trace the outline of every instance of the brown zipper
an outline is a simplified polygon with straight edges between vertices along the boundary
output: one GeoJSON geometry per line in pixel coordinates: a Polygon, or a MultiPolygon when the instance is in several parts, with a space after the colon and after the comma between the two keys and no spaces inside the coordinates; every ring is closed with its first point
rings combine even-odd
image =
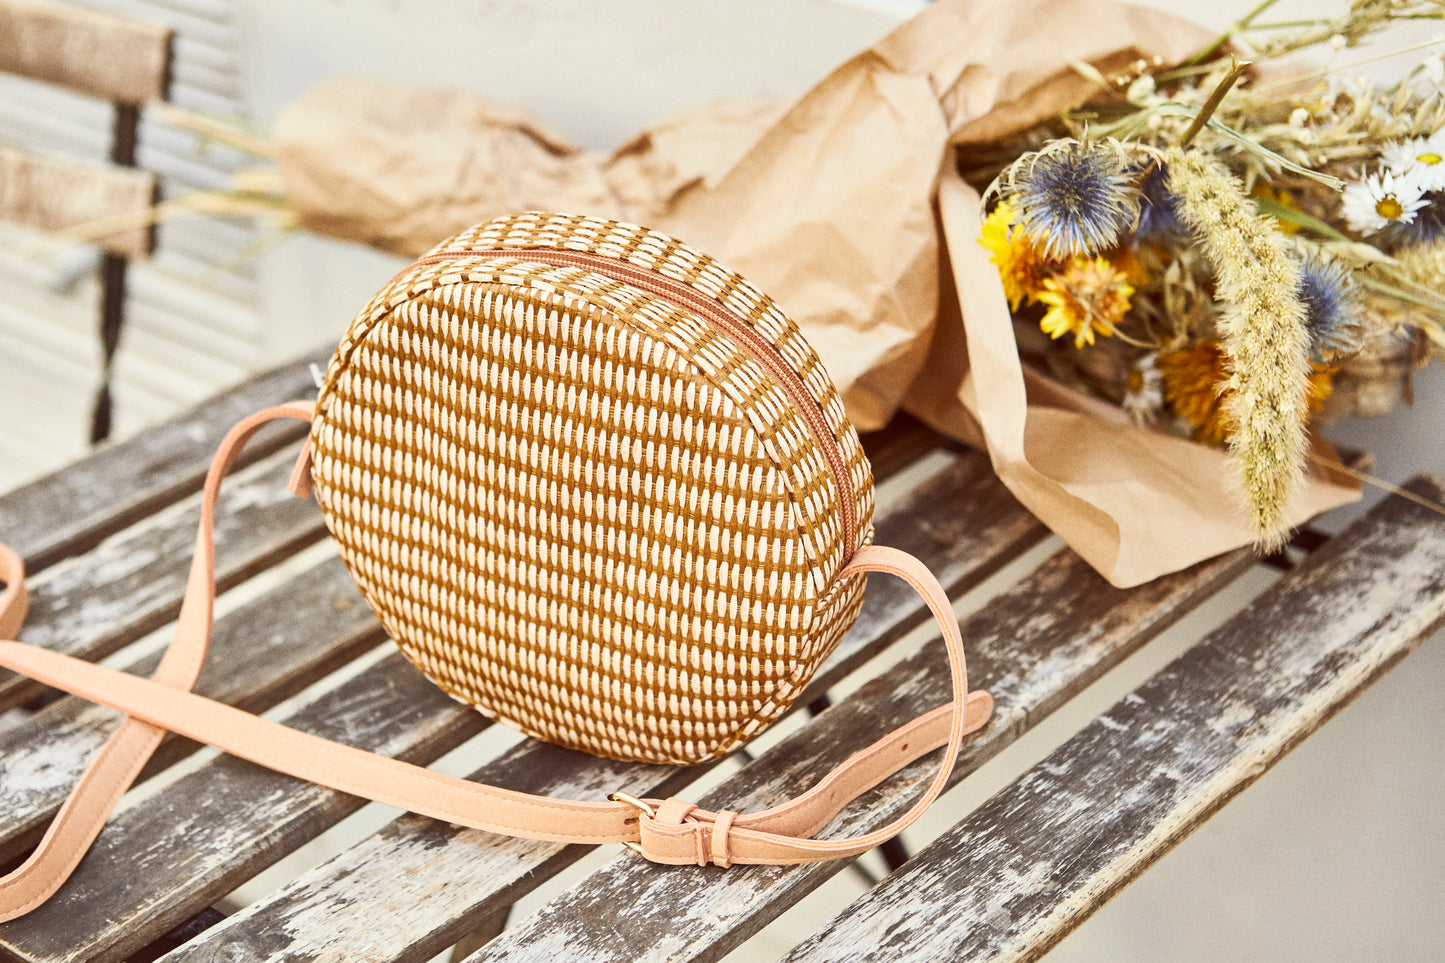
{"type": "Polygon", "coordinates": [[[682,282],[655,271],[633,265],[612,257],[587,252],[544,249],[500,249],[475,251],[445,251],[420,258],[407,269],[456,259],[493,257],[535,261],[552,265],[580,267],[623,280],[648,293],[659,296],[708,320],[731,338],[772,374],[789,396],[811,430],[829,465],[840,499],[843,527],[845,563],[852,554],[856,543],[855,507],[845,457],[820,405],[782,354],[743,318],[709,296],[682,282]]]}

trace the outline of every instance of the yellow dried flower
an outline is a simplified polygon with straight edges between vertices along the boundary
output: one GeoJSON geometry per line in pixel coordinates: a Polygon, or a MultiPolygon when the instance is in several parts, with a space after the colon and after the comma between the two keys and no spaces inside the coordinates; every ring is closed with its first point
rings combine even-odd
{"type": "MultiPolygon", "coordinates": [[[[1103,255],[1124,277],[1135,290],[1148,285],[1153,279],[1153,275],[1133,247],[1126,245],[1111,249],[1103,255]]],[[[1146,247],[1155,252],[1158,260],[1162,261],[1168,254],[1168,249],[1158,245],[1147,244],[1146,247]]]]}
{"type": "MultiPolygon", "coordinates": [[[[1208,340],[1159,356],[1158,363],[1165,402],[1192,428],[1194,441],[1216,447],[1231,441],[1233,429],[1227,409],[1233,393],[1228,386],[1229,374],[1227,359],[1222,347],[1217,340],[1208,340]]],[[[1302,411],[1321,411],[1332,392],[1334,373],[1333,369],[1315,368],[1307,378],[1299,406],[1302,411]]]]}
{"type": "Polygon", "coordinates": [[[1333,391],[1333,383],[1336,369],[1324,368],[1315,368],[1309,377],[1306,401],[1308,411],[1317,412],[1323,411],[1325,405],[1333,391]]]}
{"type": "Polygon", "coordinates": [[[1039,301],[1050,306],[1040,322],[1041,329],[1055,339],[1073,333],[1076,347],[1094,343],[1096,333],[1111,337],[1130,306],[1130,297],[1134,291],[1124,275],[1107,258],[1075,256],[1066,265],[1062,272],[1043,281],[1043,290],[1038,296],[1039,301]]]}
{"type": "Polygon", "coordinates": [[[1225,444],[1232,433],[1223,404],[1228,373],[1223,349],[1217,341],[1209,340],[1160,356],[1158,364],[1162,378],[1163,395],[1166,403],[1193,428],[1194,441],[1216,447],[1225,444]]]}
{"type": "Polygon", "coordinates": [[[1021,303],[1036,300],[1050,265],[1032,237],[1021,229],[1014,227],[1019,212],[1010,199],[1000,202],[985,220],[979,242],[993,253],[990,259],[998,268],[1011,309],[1017,310],[1021,303]]]}
{"type": "Polygon", "coordinates": [[[1300,402],[1305,395],[1310,370],[1305,308],[1299,296],[1299,269],[1286,252],[1285,241],[1269,219],[1257,214],[1238,182],[1217,160],[1200,152],[1173,147],[1164,156],[1171,191],[1179,198],[1179,214],[1195,235],[1215,272],[1217,297],[1228,305],[1218,322],[1230,389],[1222,399],[1228,423],[1235,427],[1229,443],[1237,465],[1256,541],[1269,551],[1281,546],[1286,538],[1285,510],[1303,475],[1307,439],[1306,412],[1300,402]]]}

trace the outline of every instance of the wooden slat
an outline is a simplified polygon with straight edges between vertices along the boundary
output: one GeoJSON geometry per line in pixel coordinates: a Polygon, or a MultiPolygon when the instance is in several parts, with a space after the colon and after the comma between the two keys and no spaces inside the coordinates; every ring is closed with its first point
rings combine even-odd
{"type": "MultiPolygon", "coordinates": [[[[196,688],[198,692],[256,713],[269,709],[386,637],[340,561],[333,558],[297,575],[275,591],[242,606],[217,621],[207,662],[196,688]]],[[[56,701],[0,734],[0,864],[32,846],[93,755],[115,726],[115,713],[71,696],[56,701]]],[[[163,743],[142,775],[143,779],[195,749],[193,742],[172,738],[163,743]]],[[[157,653],[125,669],[133,674],[150,675],[159,659],[157,653]]]]}
{"type": "MultiPolygon", "coordinates": [[[[584,854],[585,848],[501,839],[414,817],[404,817],[380,835],[245,911],[172,956],[173,961],[225,958],[225,948],[264,944],[272,954],[297,960],[362,958],[373,960],[423,960],[584,854]],[[426,898],[393,898],[403,880],[426,898]],[[392,925],[378,932],[374,920],[384,912],[392,925]],[[325,913],[308,912],[320,902],[329,906],[325,913]]],[[[940,457],[937,469],[908,492],[880,506],[876,522],[878,541],[907,548],[930,564],[957,595],[1043,536],[1043,528],[1011,498],[992,472],[984,455],[940,457]],[[938,519],[938,506],[949,506],[949,519],[938,519]]],[[[643,796],[691,780],[698,774],[662,767],[611,763],[532,741],[475,775],[533,792],[598,796],[620,788],[643,796]]],[[[882,579],[870,583],[858,623],[826,663],[798,704],[806,703],[928,616],[918,597],[899,581],[882,579]]]]}
{"type": "MultiPolygon", "coordinates": [[[[1389,669],[1445,621],[1445,521],[1417,506],[1393,497],[1338,537],[1238,615],[1149,680],[957,826],[787,958],[793,962],[1036,959],[1389,669]]],[[[1414,481],[1412,489],[1440,501],[1445,485],[1438,479],[1414,481]]]]}
{"type": "MultiPolygon", "coordinates": [[[[104,542],[87,555],[54,567],[29,580],[31,611],[18,637],[23,641],[93,660],[108,654],[158,628],[177,615],[190,565],[199,517],[199,494],[104,542]]],[[[285,449],[244,470],[223,487],[216,529],[216,582],[223,590],[325,536],[324,522],[314,503],[291,496],[286,486],[296,454],[285,449]]],[[[5,671],[0,674],[0,707],[13,705],[39,690],[33,682],[5,671]]]]}
{"type": "Polygon", "coordinates": [[[104,99],[132,104],[166,98],[172,34],[167,27],[68,5],[41,5],[0,0],[0,71],[31,77],[104,99]]]}
{"type": "MultiPolygon", "coordinates": [[[[36,482],[0,496],[0,539],[19,551],[32,574],[68,556],[85,551],[103,539],[199,489],[214,449],[228,429],[244,416],[271,405],[316,395],[308,364],[328,361],[329,349],[267,372],[195,409],[120,443],[104,448],[88,458],[36,482]]],[[[288,420],[266,428],[251,440],[237,465],[244,465],[303,436],[306,429],[300,421],[288,420]]]]}
{"type": "MultiPolygon", "coordinates": [[[[1022,582],[963,623],[972,686],[989,688],[996,700],[995,718],[961,751],[952,781],[957,782],[1245,567],[1251,559],[1238,552],[1130,590],[1113,589],[1067,549],[1050,558],[1022,582]]],[[[680,872],[624,854],[473,955],[467,961],[568,959],[579,962],[717,960],[846,865],[846,861],[784,867],[751,867],[720,872],[680,872]]],[[[893,667],[699,800],[699,806],[750,811],[774,805],[806,789],[820,773],[887,731],[949,698],[949,672],[941,646],[933,645],[893,667]]],[[[899,773],[845,811],[823,835],[837,837],[872,831],[900,815],[934,775],[937,753],[899,773]]]]}
{"type": "Polygon", "coordinates": [[[862,435],[861,439],[876,482],[880,483],[911,465],[927,453],[937,448],[956,446],[948,439],[906,413],[899,413],[882,429],[862,435]]]}
{"type": "MultiPolygon", "coordinates": [[[[360,799],[286,777],[224,755],[113,818],[70,880],[48,903],[25,916],[0,925],[0,951],[22,961],[122,961],[255,874],[360,807],[360,799]]],[[[423,763],[439,756],[481,730],[486,719],[449,698],[396,653],[286,719],[288,725],[376,752],[423,763]]]]}
{"type": "MultiPolygon", "coordinates": [[[[391,960],[423,963],[457,942],[483,921],[505,913],[508,906],[588,853],[589,847],[516,840],[408,814],[170,954],[166,963],[194,963],[231,958],[263,945],[273,957],[296,961],[391,960]],[[384,928],[375,924],[381,914],[388,920],[384,928]]],[[[530,739],[467,777],[518,790],[578,799],[600,799],[619,789],[640,796],[669,795],[694,779],[702,769],[626,763],[586,756],[530,739]]]]}
{"type": "Polygon", "coordinates": [[[156,202],[157,175],[138,169],[86,164],[33,153],[27,150],[0,144],[0,220],[55,233],[79,227],[87,228],[87,239],[92,239],[104,251],[125,258],[143,258],[154,250],[154,233],[145,222],[145,212],[156,202]]]}

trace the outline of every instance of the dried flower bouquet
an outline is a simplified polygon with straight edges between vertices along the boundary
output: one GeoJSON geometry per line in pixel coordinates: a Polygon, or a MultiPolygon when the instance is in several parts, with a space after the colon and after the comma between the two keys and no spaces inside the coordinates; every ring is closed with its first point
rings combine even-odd
{"type": "Polygon", "coordinates": [[[1101,91],[1086,107],[1052,118],[986,155],[968,154],[963,172],[992,205],[979,235],[1002,279],[1023,353],[1054,377],[1120,404],[1140,423],[1231,449],[1257,542],[1272,549],[1288,534],[1283,512],[1304,471],[1310,423],[1326,413],[1380,414],[1369,392],[1381,355],[1405,345],[1409,363],[1445,353],[1445,38],[1416,46],[1423,56],[1399,83],[1380,86],[1340,69],[1306,69],[1289,55],[1320,44],[1339,53],[1395,22],[1445,17],[1440,0],[1356,0],[1342,17],[1270,27],[1258,21],[1274,0],[1267,0],[1227,34],[1181,64],[1139,62],[1126,75],[1107,77],[1079,64],[1101,91]]]}

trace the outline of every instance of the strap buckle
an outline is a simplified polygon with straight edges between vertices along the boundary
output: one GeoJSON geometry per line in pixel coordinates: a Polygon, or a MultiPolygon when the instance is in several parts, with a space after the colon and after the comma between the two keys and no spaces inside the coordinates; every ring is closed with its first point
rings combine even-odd
{"type": "MultiPolygon", "coordinates": [[[[631,794],[621,791],[617,791],[609,794],[606,798],[610,801],[623,803],[632,806],[638,810],[640,815],[644,815],[650,819],[656,817],[656,809],[649,803],[631,794]]],[[[641,855],[645,855],[640,842],[627,841],[622,844],[641,855]]]]}

